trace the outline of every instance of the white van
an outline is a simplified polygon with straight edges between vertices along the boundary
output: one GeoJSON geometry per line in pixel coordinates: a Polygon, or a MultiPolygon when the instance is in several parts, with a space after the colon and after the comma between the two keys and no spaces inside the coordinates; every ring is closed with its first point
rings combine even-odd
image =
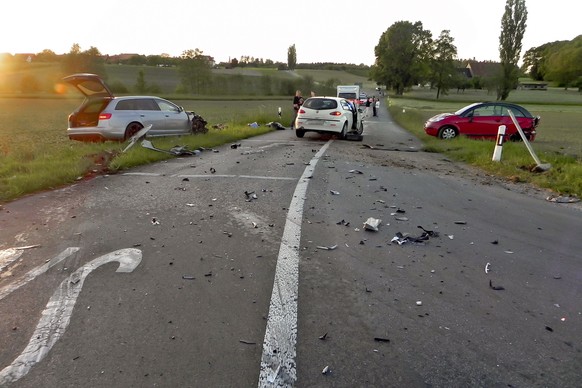
{"type": "Polygon", "coordinates": [[[348,100],[357,105],[359,105],[360,87],[359,85],[337,85],[337,97],[344,98],[348,100]]]}

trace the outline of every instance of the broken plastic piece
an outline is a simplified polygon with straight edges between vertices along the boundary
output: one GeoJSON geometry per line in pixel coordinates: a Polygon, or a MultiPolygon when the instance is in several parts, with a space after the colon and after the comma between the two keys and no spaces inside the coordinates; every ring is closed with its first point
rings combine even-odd
{"type": "Polygon", "coordinates": [[[377,219],[370,217],[365,222],[363,226],[365,230],[378,231],[379,225],[380,225],[382,221],[381,219],[377,219]]]}
{"type": "Polygon", "coordinates": [[[182,279],[187,280],[194,280],[195,278],[194,276],[190,275],[182,275],[182,279]]]}
{"type": "Polygon", "coordinates": [[[321,336],[317,337],[321,340],[326,340],[328,332],[327,334],[327,332],[325,333],[321,336]]]}
{"type": "Polygon", "coordinates": [[[501,286],[494,286],[493,287],[492,282],[490,279],[489,286],[490,288],[494,290],[505,290],[505,288],[501,286]]]}
{"type": "Polygon", "coordinates": [[[330,369],[329,366],[325,366],[322,371],[322,374],[326,375],[330,373],[330,369]]]}
{"type": "Polygon", "coordinates": [[[147,132],[151,129],[153,125],[152,126],[151,124],[146,127],[145,127],[140,130],[134,135],[129,139],[129,144],[124,148],[123,153],[125,152],[136,144],[141,138],[145,138],[147,132]]]}
{"type": "Polygon", "coordinates": [[[338,191],[330,190],[331,194],[334,195],[339,195],[340,193],[338,191]]]}
{"type": "Polygon", "coordinates": [[[381,337],[374,337],[374,341],[379,342],[390,342],[390,339],[381,337]]]}
{"type": "Polygon", "coordinates": [[[486,274],[489,273],[490,269],[490,263],[486,263],[485,268],[485,272],[486,274]]]}
{"type": "Polygon", "coordinates": [[[327,250],[335,250],[337,247],[337,243],[336,245],[330,246],[317,246],[318,249],[327,250]]]}

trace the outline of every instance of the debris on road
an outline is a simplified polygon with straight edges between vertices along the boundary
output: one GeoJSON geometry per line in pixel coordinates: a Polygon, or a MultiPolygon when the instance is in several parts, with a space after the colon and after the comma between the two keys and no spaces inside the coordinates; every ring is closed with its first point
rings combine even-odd
{"type": "Polygon", "coordinates": [[[236,149],[241,146],[241,143],[233,143],[235,144],[231,144],[230,148],[232,149],[236,149]]]}
{"type": "Polygon", "coordinates": [[[321,340],[326,340],[328,334],[327,332],[325,333],[321,336],[317,337],[321,340]]]}
{"type": "Polygon", "coordinates": [[[376,231],[378,231],[379,226],[383,220],[370,217],[364,222],[363,226],[365,230],[376,231]]]}
{"type": "Polygon", "coordinates": [[[416,305],[418,306],[422,306],[423,302],[422,304],[422,301],[418,300],[420,301],[416,301],[416,305]]]}
{"type": "Polygon", "coordinates": [[[416,237],[410,236],[411,235],[400,233],[402,232],[397,232],[390,242],[395,242],[401,245],[408,243],[424,244],[425,241],[429,240],[430,237],[438,237],[440,233],[433,231],[427,230],[421,226],[417,226],[424,231],[420,236],[416,237]]]}
{"type": "Polygon", "coordinates": [[[268,126],[269,126],[273,128],[273,129],[280,130],[284,130],[287,128],[280,123],[278,122],[270,122],[265,125],[268,126]]]}
{"type": "Polygon", "coordinates": [[[374,341],[379,342],[390,342],[390,339],[381,337],[374,337],[374,341]]]}
{"type": "Polygon", "coordinates": [[[486,263],[485,268],[485,273],[488,274],[490,270],[490,263],[488,263],[490,262],[486,263]]]}
{"type": "Polygon", "coordinates": [[[330,373],[331,373],[329,366],[325,366],[322,371],[322,374],[326,375],[330,373]]]}
{"type": "Polygon", "coordinates": [[[242,340],[239,340],[240,343],[250,345],[256,345],[256,342],[244,340],[240,339],[242,340]]]}
{"type": "Polygon", "coordinates": [[[359,170],[355,170],[353,169],[349,171],[350,173],[359,174],[363,174],[363,172],[359,170]]]}
{"type": "Polygon", "coordinates": [[[246,197],[246,202],[250,202],[256,199],[258,199],[258,197],[254,191],[249,191],[251,192],[245,191],[244,193],[246,197]]]}
{"type": "Polygon", "coordinates": [[[501,286],[493,286],[491,279],[489,282],[489,287],[494,290],[498,291],[503,290],[505,290],[505,288],[501,286]]]}
{"type": "Polygon", "coordinates": [[[182,279],[187,280],[195,280],[195,277],[191,275],[182,275],[182,279]]]}
{"type": "Polygon", "coordinates": [[[331,194],[334,195],[340,195],[340,192],[332,190],[330,190],[331,194]]]}
{"type": "Polygon", "coordinates": [[[155,151],[164,153],[176,156],[191,156],[200,154],[200,150],[190,150],[185,146],[173,146],[170,150],[166,150],[160,149],[155,147],[151,141],[144,139],[141,143],[141,147],[155,151]]]}
{"type": "Polygon", "coordinates": [[[160,221],[155,217],[154,216],[151,220],[152,225],[160,225],[160,221]]]}
{"type": "Polygon", "coordinates": [[[338,247],[337,243],[336,245],[330,246],[319,246],[315,247],[318,249],[325,250],[334,250],[338,247]]]}
{"type": "Polygon", "coordinates": [[[350,223],[351,222],[346,222],[343,218],[342,220],[336,223],[336,225],[342,225],[348,227],[349,227],[350,223]]]}
{"type": "Polygon", "coordinates": [[[581,200],[577,197],[572,195],[568,196],[556,195],[558,196],[553,195],[547,197],[546,200],[550,202],[561,203],[575,203],[580,201],[581,200]]]}
{"type": "Polygon", "coordinates": [[[465,221],[454,221],[454,224],[462,225],[466,225],[468,223],[465,221]]]}

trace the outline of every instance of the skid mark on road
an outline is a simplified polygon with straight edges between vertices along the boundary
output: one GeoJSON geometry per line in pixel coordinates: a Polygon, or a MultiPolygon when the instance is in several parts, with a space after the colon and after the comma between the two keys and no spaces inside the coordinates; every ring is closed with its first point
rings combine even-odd
{"type": "Polygon", "coordinates": [[[297,380],[296,369],[297,314],[298,281],[301,228],[303,213],[303,208],[309,181],[319,160],[333,141],[328,141],[316,154],[304,171],[297,184],[289,209],[277,260],[276,269],[264,341],[258,387],[293,386],[297,380]]]}

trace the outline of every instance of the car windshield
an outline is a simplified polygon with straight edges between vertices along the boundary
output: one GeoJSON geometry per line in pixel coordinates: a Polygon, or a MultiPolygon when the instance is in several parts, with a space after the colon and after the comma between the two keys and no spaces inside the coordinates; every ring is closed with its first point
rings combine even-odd
{"type": "Polygon", "coordinates": [[[333,99],[317,98],[318,99],[316,99],[312,98],[308,99],[304,102],[303,107],[316,110],[327,110],[336,109],[338,106],[337,101],[333,99]]]}

